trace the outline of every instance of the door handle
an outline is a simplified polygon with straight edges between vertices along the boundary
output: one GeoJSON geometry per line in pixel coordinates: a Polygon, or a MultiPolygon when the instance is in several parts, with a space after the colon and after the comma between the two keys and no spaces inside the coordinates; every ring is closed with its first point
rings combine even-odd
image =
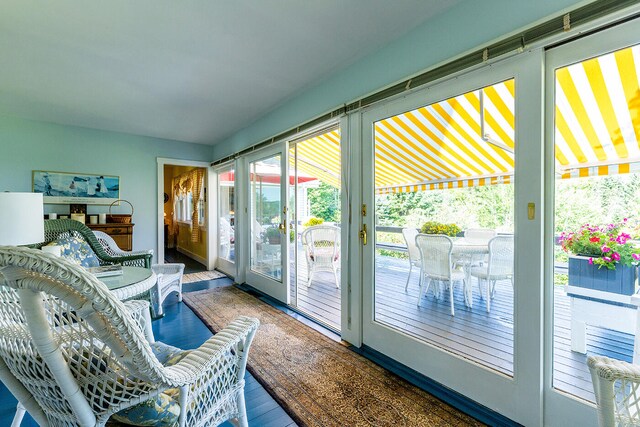
{"type": "Polygon", "coordinates": [[[362,230],[359,231],[359,236],[362,241],[363,245],[367,246],[367,228],[366,224],[363,224],[362,230]]]}
{"type": "Polygon", "coordinates": [[[286,218],[283,218],[283,222],[279,224],[279,230],[282,234],[286,234],[286,218]]]}

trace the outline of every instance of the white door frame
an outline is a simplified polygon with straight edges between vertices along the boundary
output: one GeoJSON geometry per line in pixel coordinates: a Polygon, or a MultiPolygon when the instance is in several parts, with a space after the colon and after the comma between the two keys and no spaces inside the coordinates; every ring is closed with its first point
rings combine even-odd
{"type": "Polygon", "coordinates": [[[362,283],[363,307],[363,337],[364,343],[436,381],[513,420],[528,426],[542,425],[542,238],[542,220],[538,212],[532,220],[527,217],[527,203],[533,203],[539,209],[542,204],[542,114],[543,74],[542,65],[543,52],[539,48],[448,79],[430,87],[371,108],[362,113],[363,196],[368,210],[366,218],[353,210],[351,215],[358,215],[369,230],[369,246],[364,248],[362,283]],[[514,353],[514,378],[509,377],[396,331],[373,320],[375,240],[373,164],[373,122],[514,77],[516,78],[516,138],[515,199],[514,204],[516,252],[515,268],[514,353]]]}
{"type": "Polygon", "coordinates": [[[205,168],[205,178],[207,185],[207,191],[205,207],[206,215],[205,227],[207,232],[207,240],[206,244],[207,250],[207,270],[213,270],[215,266],[215,262],[217,258],[217,215],[216,210],[212,207],[216,206],[217,191],[212,191],[212,189],[217,189],[216,177],[209,162],[157,157],[157,239],[156,263],[160,264],[164,264],[164,178],[164,165],[187,166],[205,168]]]}
{"type": "MultiPolygon", "coordinates": [[[[245,182],[242,188],[243,209],[244,213],[242,227],[244,231],[242,238],[243,254],[246,258],[243,263],[244,279],[250,285],[283,303],[288,305],[290,301],[289,283],[289,267],[288,240],[285,235],[281,240],[281,281],[252,271],[251,266],[251,227],[252,215],[248,210],[250,206],[250,197],[251,185],[249,177],[250,170],[248,165],[252,162],[275,156],[280,155],[281,174],[282,178],[280,186],[281,208],[288,207],[287,199],[289,170],[288,157],[288,145],[286,141],[281,141],[263,149],[258,150],[248,155],[243,157],[245,182]]],[[[284,216],[280,211],[281,221],[284,216]]]]}
{"type": "Polygon", "coordinates": [[[581,425],[585,427],[598,425],[595,405],[555,389],[552,383],[553,375],[554,319],[553,312],[554,302],[553,285],[554,281],[553,272],[554,261],[553,250],[555,195],[555,159],[554,146],[555,128],[554,124],[555,108],[555,70],[564,66],[640,43],[640,18],[631,21],[574,41],[547,51],[545,59],[546,65],[546,85],[545,89],[546,111],[545,119],[546,127],[545,138],[546,182],[545,186],[546,202],[545,214],[548,219],[545,225],[545,283],[550,283],[545,292],[545,331],[544,390],[545,426],[581,425]]]}

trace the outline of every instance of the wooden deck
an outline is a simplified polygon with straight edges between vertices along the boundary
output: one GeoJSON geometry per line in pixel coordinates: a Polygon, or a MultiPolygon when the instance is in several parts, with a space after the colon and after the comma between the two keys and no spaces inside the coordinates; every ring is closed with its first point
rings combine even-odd
{"type": "MultiPolygon", "coordinates": [[[[491,312],[487,314],[484,300],[480,299],[476,281],[472,278],[473,294],[473,308],[465,307],[460,284],[454,291],[455,318],[451,316],[448,293],[437,302],[431,291],[423,299],[421,307],[417,307],[419,273],[415,268],[406,294],[404,290],[408,272],[408,261],[379,255],[376,261],[375,317],[377,321],[395,328],[458,355],[507,375],[513,375],[513,292],[509,281],[499,282],[491,307],[491,312]]],[[[588,400],[594,399],[585,356],[570,350],[570,301],[561,287],[556,287],[555,296],[554,383],[555,388],[588,400]]],[[[291,291],[292,303],[297,301],[297,308],[338,330],[340,325],[340,290],[336,288],[332,273],[317,273],[310,287],[306,286],[306,261],[302,258],[299,262],[299,284],[296,289],[294,262],[291,267],[291,291]]],[[[587,327],[587,346],[588,354],[604,355],[631,362],[633,351],[633,335],[595,327],[587,327]]]]}

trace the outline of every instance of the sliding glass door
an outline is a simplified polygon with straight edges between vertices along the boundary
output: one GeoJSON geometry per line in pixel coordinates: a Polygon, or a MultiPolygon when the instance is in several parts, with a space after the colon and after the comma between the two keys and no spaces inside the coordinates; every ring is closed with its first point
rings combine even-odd
{"type": "Polygon", "coordinates": [[[593,387],[586,362],[588,355],[605,356],[628,362],[639,362],[634,350],[637,328],[636,320],[638,303],[634,298],[637,288],[635,263],[640,256],[639,234],[640,224],[640,99],[640,25],[635,21],[550,50],[547,55],[547,109],[548,171],[547,284],[546,313],[548,318],[546,373],[547,380],[545,410],[546,419],[558,425],[594,425],[595,416],[593,387]]]}
{"type": "Polygon", "coordinates": [[[236,171],[234,165],[227,165],[217,170],[218,194],[218,257],[217,268],[222,271],[234,277],[236,276],[236,235],[235,231],[236,227],[236,218],[235,214],[236,206],[236,182],[235,177],[236,171]]]}
{"type": "Polygon", "coordinates": [[[286,152],[283,148],[284,144],[277,144],[276,146],[266,149],[247,157],[248,173],[248,231],[249,263],[246,270],[246,282],[267,294],[285,303],[289,301],[287,289],[288,265],[287,242],[287,213],[286,200],[288,169],[286,152]]]}
{"type": "Polygon", "coordinates": [[[341,252],[341,159],[340,130],[336,124],[289,142],[289,218],[290,290],[291,306],[338,332],[341,327],[341,291],[340,274],[342,261],[341,252]]]}
{"type": "MultiPolygon", "coordinates": [[[[538,424],[541,417],[540,397],[536,390],[541,382],[529,381],[537,364],[526,362],[532,351],[540,351],[539,341],[524,339],[525,319],[541,320],[534,307],[542,302],[539,285],[516,260],[521,256],[541,260],[540,224],[535,215],[528,219],[528,212],[537,209],[536,190],[531,180],[519,179],[525,173],[541,174],[541,159],[531,148],[533,134],[526,135],[521,128],[521,114],[532,108],[524,103],[527,63],[541,58],[539,53],[522,56],[432,87],[428,90],[368,111],[362,117],[364,202],[361,211],[361,236],[363,247],[363,342],[367,345],[484,405],[526,425],[538,424]]],[[[540,91],[541,75],[535,76],[540,91]]]]}

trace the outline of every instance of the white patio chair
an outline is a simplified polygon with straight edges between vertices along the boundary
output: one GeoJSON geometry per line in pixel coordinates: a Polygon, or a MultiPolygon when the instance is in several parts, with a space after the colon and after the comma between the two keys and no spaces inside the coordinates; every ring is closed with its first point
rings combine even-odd
{"type": "Polygon", "coordinates": [[[494,229],[481,228],[472,228],[465,230],[464,235],[465,240],[482,242],[487,243],[494,237],[498,234],[494,229]]]}
{"type": "Polygon", "coordinates": [[[415,238],[418,234],[418,230],[415,228],[403,228],[402,233],[405,240],[408,251],[410,267],[405,288],[405,292],[407,292],[409,283],[411,276],[413,266],[420,268],[421,266],[421,258],[419,249],[416,245],[415,238]]]}
{"type": "Polygon", "coordinates": [[[219,235],[218,237],[219,241],[220,253],[219,255],[221,258],[228,259],[230,254],[232,238],[234,234],[234,231],[231,225],[227,219],[221,217],[219,220],[219,235]]]}
{"type": "Polygon", "coordinates": [[[587,363],[590,371],[596,399],[599,423],[600,427],[635,426],[640,426],[640,366],[602,356],[588,356],[587,363]]]}
{"type": "Polygon", "coordinates": [[[305,249],[305,253],[307,264],[307,271],[308,277],[307,286],[310,286],[315,272],[324,270],[332,272],[336,283],[336,288],[341,288],[337,271],[340,266],[340,262],[339,258],[340,252],[340,228],[335,226],[327,225],[319,225],[307,228],[301,235],[301,239],[305,249]]]}
{"type": "Polygon", "coordinates": [[[455,316],[454,303],[454,292],[455,282],[460,281],[464,283],[465,277],[463,272],[452,268],[452,255],[453,242],[450,237],[443,235],[437,235],[417,234],[415,241],[421,255],[421,266],[420,289],[418,299],[418,306],[420,306],[423,294],[424,281],[427,280],[426,290],[423,295],[427,294],[432,282],[436,282],[434,289],[434,295],[438,300],[440,297],[440,284],[445,284],[449,290],[451,315],[455,316]]]}
{"type": "Polygon", "coordinates": [[[156,264],[151,266],[152,270],[157,276],[156,290],[157,294],[157,301],[158,307],[157,312],[158,316],[162,316],[164,313],[162,304],[168,295],[174,291],[178,293],[178,301],[182,303],[182,283],[185,264],[179,263],[170,263],[166,264],[156,264]]]}
{"type": "Polygon", "coordinates": [[[113,414],[151,399],[156,403],[148,408],[158,407],[158,400],[176,410],[180,427],[189,426],[216,425],[231,418],[236,425],[247,426],[244,396],[244,375],[249,347],[259,324],[257,319],[239,317],[197,349],[186,352],[159,342],[154,342],[147,301],[132,301],[124,304],[115,298],[104,284],[80,267],[66,260],[34,249],[0,246],[0,379],[40,425],[66,425],[103,426],[113,414]]]}
{"type": "Polygon", "coordinates": [[[502,280],[509,279],[513,289],[514,259],[514,239],[513,235],[501,235],[495,237],[489,241],[489,250],[488,261],[486,265],[474,266],[470,268],[470,275],[478,278],[478,287],[482,298],[482,283],[486,282],[485,292],[486,310],[489,314],[490,310],[491,300],[495,292],[495,288],[497,280],[502,280]]]}
{"type": "Polygon", "coordinates": [[[111,256],[117,257],[121,256],[142,255],[149,254],[153,255],[153,249],[146,250],[136,251],[125,251],[119,248],[117,244],[113,238],[107,234],[101,231],[96,230],[92,230],[98,241],[102,246],[107,254],[111,256]]]}

